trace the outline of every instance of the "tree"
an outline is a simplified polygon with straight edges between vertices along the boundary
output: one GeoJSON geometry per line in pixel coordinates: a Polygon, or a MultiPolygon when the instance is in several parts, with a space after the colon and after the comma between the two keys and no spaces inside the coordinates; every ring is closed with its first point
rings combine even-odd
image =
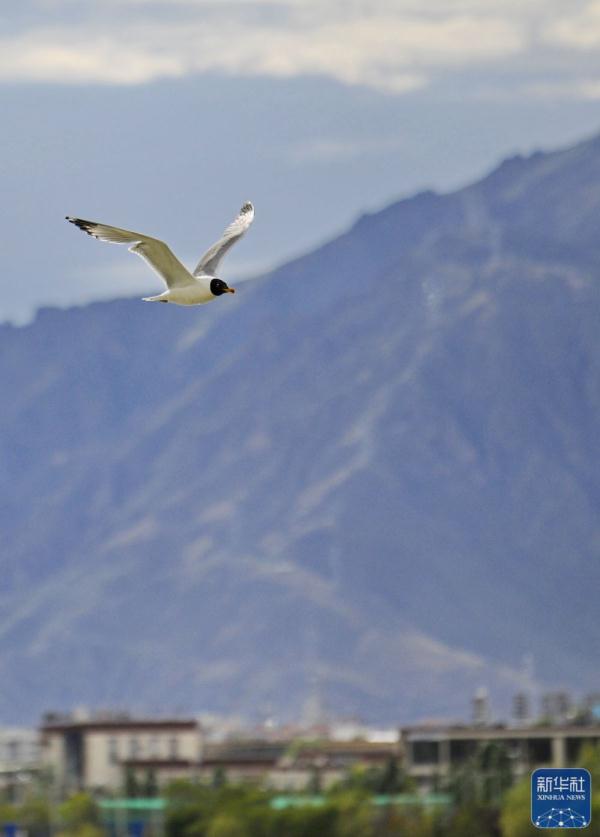
{"type": "Polygon", "coordinates": [[[506,791],[511,786],[513,781],[511,761],[505,746],[501,743],[491,742],[482,747],[459,768],[454,771],[450,779],[449,789],[459,807],[468,803],[483,804],[499,807],[506,791]]]}
{"type": "Polygon", "coordinates": [[[88,793],[80,792],[72,796],[59,806],[58,812],[61,821],[67,829],[72,829],[87,823],[95,824],[99,824],[99,809],[94,799],[88,793]]]}
{"type": "Polygon", "coordinates": [[[248,837],[248,832],[244,823],[243,819],[235,815],[224,812],[215,816],[210,823],[206,833],[206,837],[248,837]]]}
{"type": "Polygon", "coordinates": [[[409,837],[446,837],[446,831],[439,828],[438,815],[428,812],[422,807],[417,805],[408,807],[391,805],[378,810],[374,823],[373,837],[409,837]]]}
{"type": "Polygon", "coordinates": [[[322,790],[321,774],[318,768],[313,767],[310,778],[307,783],[306,790],[309,794],[313,795],[317,795],[321,794],[322,790]]]}
{"type": "Polygon", "coordinates": [[[51,819],[51,809],[48,800],[42,797],[34,796],[29,796],[20,807],[18,813],[18,822],[28,833],[29,837],[45,837],[49,830],[51,819]]]}
{"type": "Polygon", "coordinates": [[[151,768],[146,771],[144,786],[143,789],[144,795],[148,798],[152,798],[158,795],[159,789],[155,771],[151,768]]]}
{"type": "Polygon", "coordinates": [[[393,794],[414,789],[414,782],[401,770],[397,758],[392,755],[383,767],[366,767],[362,765],[354,765],[343,780],[338,785],[338,789],[362,789],[374,794],[382,795],[393,794]]]}
{"type": "Polygon", "coordinates": [[[582,747],[581,751],[577,760],[577,766],[585,768],[590,772],[592,779],[592,788],[600,788],[600,746],[589,743],[582,747]]]}
{"type": "Polygon", "coordinates": [[[500,837],[501,833],[498,810],[493,806],[485,803],[466,803],[454,811],[443,832],[444,837],[500,837]]]}
{"type": "Polygon", "coordinates": [[[136,798],[139,794],[139,784],[135,772],[131,767],[127,767],[125,772],[124,783],[124,788],[125,796],[129,798],[136,798]]]}
{"type": "Polygon", "coordinates": [[[225,770],[223,766],[219,764],[214,770],[212,776],[211,783],[213,788],[218,789],[222,787],[227,784],[227,775],[225,770]]]}
{"type": "Polygon", "coordinates": [[[376,792],[380,794],[394,794],[399,792],[404,789],[404,777],[399,767],[397,758],[393,756],[387,761],[385,766],[381,771],[375,787],[376,792]]]}
{"type": "MultiPolygon", "coordinates": [[[[318,807],[292,807],[278,812],[269,812],[270,816],[262,819],[267,828],[266,834],[270,837],[339,837],[338,826],[338,813],[333,805],[329,804],[318,807]]],[[[255,829],[252,835],[262,835],[266,832],[255,829]]]]}
{"type": "Polygon", "coordinates": [[[374,814],[370,796],[366,790],[356,789],[352,790],[343,790],[332,795],[331,802],[337,814],[335,833],[336,837],[371,837],[373,830],[374,814]]]}
{"type": "Polygon", "coordinates": [[[235,833],[243,828],[248,837],[265,837],[269,834],[268,827],[274,815],[269,806],[270,795],[254,787],[228,784],[218,788],[181,781],[171,783],[164,789],[168,802],[166,821],[166,832],[169,837],[206,837],[212,828],[217,834],[235,833]]]}
{"type": "Polygon", "coordinates": [[[102,837],[102,831],[100,823],[100,813],[96,802],[89,794],[81,792],[72,796],[58,807],[58,811],[61,828],[59,837],[102,837]]]}
{"type": "Polygon", "coordinates": [[[530,821],[531,807],[531,779],[527,777],[510,789],[505,797],[501,815],[502,837],[529,837],[529,835],[539,835],[539,831],[530,821]]]}
{"type": "Polygon", "coordinates": [[[18,822],[17,808],[16,806],[7,802],[0,802],[0,827],[5,824],[14,823],[18,822]]]}

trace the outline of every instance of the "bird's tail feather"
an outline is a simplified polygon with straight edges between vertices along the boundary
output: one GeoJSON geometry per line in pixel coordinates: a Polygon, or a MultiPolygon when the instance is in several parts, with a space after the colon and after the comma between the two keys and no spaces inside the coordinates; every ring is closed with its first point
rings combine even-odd
{"type": "Polygon", "coordinates": [[[169,300],[164,299],[163,294],[149,297],[142,298],[142,301],[153,302],[166,302],[169,300]]]}

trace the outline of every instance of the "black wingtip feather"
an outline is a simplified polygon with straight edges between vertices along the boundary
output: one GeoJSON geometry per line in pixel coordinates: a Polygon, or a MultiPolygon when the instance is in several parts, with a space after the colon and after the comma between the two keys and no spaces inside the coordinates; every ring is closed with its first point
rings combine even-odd
{"type": "Polygon", "coordinates": [[[66,220],[73,224],[83,231],[90,235],[94,236],[93,229],[96,223],[73,217],[69,216],[66,216],[66,220]]]}

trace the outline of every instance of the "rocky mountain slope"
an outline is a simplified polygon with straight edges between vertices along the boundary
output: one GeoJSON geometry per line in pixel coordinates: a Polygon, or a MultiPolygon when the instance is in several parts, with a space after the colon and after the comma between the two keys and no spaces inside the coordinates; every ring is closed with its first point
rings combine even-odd
{"type": "Polygon", "coordinates": [[[597,591],[600,587],[600,432],[600,138],[566,151],[508,160],[481,182],[449,195],[424,193],[360,219],[347,234],[205,308],[189,310],[124,301],[67,310],[42,310],[30,327],[0,327],[0,383],[4,398],[0,419],[0,675],[0,719],[35,721],[39,712],[82,704],[153,711],[206,710],[296,717],[315,688],[331,712],[391,721],[464,714],[473,688],[486,684],[503,710],[511,693],[528,684],[520,670],[524,654],[533,653],[539,687],[599,688],[595,654],[599,639],[597,591]]]}

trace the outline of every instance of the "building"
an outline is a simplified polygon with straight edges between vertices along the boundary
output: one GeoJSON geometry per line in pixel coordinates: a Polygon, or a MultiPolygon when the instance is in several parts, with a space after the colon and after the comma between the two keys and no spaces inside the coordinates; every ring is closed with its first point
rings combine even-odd
{"type": "Polygon", "coordinates": [[[405,771],[415,779],[422,790],[429,791],[435,788],[455,770],[463,765],[483,747],[491,743],[503,743],[513,763],[515,775],[522,775],[540,766],[564,767],[575,764],[583,745],[587,743],[598,744],[600,740],[600,724],[585,726],[567,725],[523,726],[511,727],[499,726],[416,726],[404,728],[400,731],[405,771]]]}
{"type": "Polygon", "coordinates": [[[541,717],[551,723],[563,723],[572,718],[575,713],[571,696],[568,692],[563,691],[547,692],[541,698],[541,717]]]}
{"type": "Polygon", "coordinates": [[[582,708],[583,716],[591,722],[596,723],[600,723],[600,693],[591,693],[585,697],[582,708]]]}
{"type": "Polygon", "coordinates": [[[472,700],[472,722],[476,725],[486,725],[490,723],[491,718],[491,714],[489,702],[489,695],[487,689],[481,686],[476,692],[472,700]]]}
{"type": "Polygon", "coordinates": [[[324,740],[310,742],[299,739],[289,739],[276,741],[254,740],[242,740],[226,742],[218,745],[207,745],[199,769],[201,781],[212,782],[219,776],[231,782],[249,782],[280,791],[298,792],[317,787],[324,790],[347,777],[350,770],[356,767],[384,767],[390,760],[398,756],[398,743],[374,743],[366,741],[354,741],[344,742],[324,740]]]}
{"type": "Polygon", "coordinates": [[[513,702],[512,716],[515,723],[520,724],[524,724],[530,722],[531,718],[530,705],[530,699],[527,692],[520,692],[514,695],[513,702]]]}
{"type": "Polygon", "coordinates": [[[294,792],[319,789],[324,791],[347,778],[354,768],[384,768],[393,759],[398,759],[399,753],[398,742],[382,742],[376,743],[363,740],[343,741],[304,742],[292,747],[278,763],[268,777],[268,785],[275,790],[294,792]]]}
{"type": "Polygon", "coordinates": [[[161,784],[173,778],[188,777],[194,775],[201,753],[201,736],[198,722],[193,719],[155,719],[133,718],[127,715],[105,715],[80,720],[72,716],[46,716],[41,728],[42,762],[51,769],[58,789],[63,792],[85,789],[123,790],[128,776],[142,782],[151,776],[156,783],[161,784]]]}
{"type": "Polygon", "coordinates": [[[207,745],[204,750],[199,772],[200,779],[206,783],[211,783],[220,777],[234,783],[243,782],[262,784],[284,755],[289,742],[281,741],[270,741],[262,739],[250,740],[242,739],[207,745]]]}
{"type": "Polygon", "coordinates": [[[26,728],[11,727],[7,728],[0,728],[0,788],[8,799],[15,802],[19,800],[26,787],[39,768],[40,752],[39,736],[36,730],[26,728]]]}

